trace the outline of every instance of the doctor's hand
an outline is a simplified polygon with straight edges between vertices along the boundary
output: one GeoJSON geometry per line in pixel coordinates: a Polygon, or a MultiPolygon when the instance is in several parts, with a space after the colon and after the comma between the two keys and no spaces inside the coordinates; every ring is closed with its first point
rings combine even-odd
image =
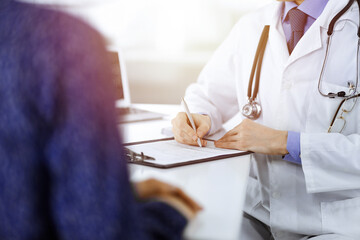
{"type": "Polygon", "coordinates": [[[257,153],[267,154],[274,155],[284,155],[288,154],[287,148],[287,139],[288,131],[283,131],[277,130],[264,126],[253,121],[248,119],[244,119],[238,126],[226,133],[222,138],[215,142],[215,146],[220,148],[235,149],[245,151],[251,151],[257,153]]]}
{"type": "Polygon", "coordinates": [[[202,146],[206,146],[207,142],[208,141],[201,139],[206,135],[210,129],[211,125],[211,121],[209,116],[200,114],[191,114],[195,124],[196,128],[196,133],[193,129],[189,120],[185,112],[180,112],[172,121],[172,126],[173,126],[172,130],[174,134],[175,140],[180,143],[196,146],[198,146],[197,139],[200,138],[202,146]]]}
{"type": "Polygon", "coordinates": [[[185,193],[179,188],[163,182],[159,181],[155,179],[149,179],[141,182],[134,183],[134,187],[138,197],[143,200],[157,199],[158,200],[166,203],[174,208],[180,212],[184,216],[189,220],[193,219],[200,210],[203,208],[200,206],[185,193]]]}

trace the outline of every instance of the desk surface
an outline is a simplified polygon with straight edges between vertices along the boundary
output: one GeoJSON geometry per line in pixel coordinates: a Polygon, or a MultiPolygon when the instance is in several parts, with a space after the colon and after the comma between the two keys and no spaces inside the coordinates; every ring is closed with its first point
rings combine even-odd
{"type": "MultiPolygon", "coordinates": [[[[204,209],[194,220],[189,223],[184,234],[186,239],[238,239],[239,235],[242,216],[242,208],[244,204],[246,185],[250,162],[250,155],[238,157],[169,169],[159,169],[143,166],[130,164],[131,181],[139,181],[153,177],[170,183],[180,187],[199,203],[204,209]]],[[[174,117],[181,108],[176,105],[145,105],[143,104],[136,107],[168,114],[170,115],[162,120],[131,123],[123,124],[119,126],[123,134],[124,142],[131,142],[168,137],[160,132],[163,128],[171,126],[170,119],[174,117]]]]}

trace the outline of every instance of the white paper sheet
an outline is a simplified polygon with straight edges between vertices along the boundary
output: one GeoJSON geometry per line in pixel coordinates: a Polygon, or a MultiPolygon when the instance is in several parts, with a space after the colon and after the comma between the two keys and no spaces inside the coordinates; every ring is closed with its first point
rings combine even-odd
{"type": "Polygon", "coordinates": [[[243,151],[223,149],[215,147],[213,141],[208,141],[206,147],[191,146],[179,143],[174,140],[168,140],[166,141],[160,141],[142,144],[127,146],[125,147],[132,151],[140,154],[142,152],[146,155],[155,158],[155,161],[150,160],[146,160],[146,162],[155,163],[161,165],[165,165],[178,163],[182,163],[190,161],[197,160],[219,156],[229,155],[242,153],[243,151]]]}

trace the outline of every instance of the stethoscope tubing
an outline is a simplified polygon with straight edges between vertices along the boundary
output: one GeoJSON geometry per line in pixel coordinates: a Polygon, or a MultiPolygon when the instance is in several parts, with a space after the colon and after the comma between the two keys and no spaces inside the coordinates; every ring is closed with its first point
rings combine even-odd
{"type": "Polygon", "coordinates": [[[264,54],[268,38],[270,26],[269,25],[265,25],[260,38],[259,44],[258,44],[250,76],[249,81],[248,92],[247,94],[249,102],[251,102],[255,100],[257,96],[259,88],[260,76],[263,59],[264,54]],[[256,77],[255,86],[252,94],[252,87],[254,79],[255,71],[256,69],[256,77]]]}
{"type": "MultiPolygon", "coordinates": [[[[332,98],[339,97],[344,98],[342,103],[347,100],[360,96],[357,92],[359,76],[359,59],[360,37],[360,0],[356,0],[358,4],[359,8],[359,22],[357,34],[358,38],[357,50],[356,71],[356,83],[352,93],[351,91],[348,95],[343,91],[336,93],[331,93],[325,94],[321,92],[321,84],[325,70],[327,62],[330,49],[332,34],[333,34],[335,25],[340,18],[348,11],[353,4],[355,0],[350,0],[347,4],[331,21],[328,28],[327,35],[328,35],[327,44],[325,55],[318,82],[318,90],[322,97],[327,97],[332,98]]],[[[249,80],[247,95],[248,97],[248,103],[253,103],[261,106],[255,101],[257,97],[259,89],[260,77],[263,60],[264,55],[268,39],[270,25],[265,25],[260,38],[255,55],[249,80]],[[252,89],[255,75],[255,83],[254,90],[252,89]]],[[[257,117],[261,115],[259,113],[257,117]]],[[[336,118],[336,116],[333,117],[336,118]]]]}

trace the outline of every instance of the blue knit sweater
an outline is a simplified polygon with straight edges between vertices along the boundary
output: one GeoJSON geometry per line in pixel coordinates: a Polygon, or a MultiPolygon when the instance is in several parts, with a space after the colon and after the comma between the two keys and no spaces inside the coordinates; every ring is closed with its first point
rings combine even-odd
{"type": "Polygon", "coordinates": [[[137,203],[132,194],[117,128],[113,94],[104,44],[98,33],[82,22],[65,14],[28,4],[14,2],[9,0],[1,0],[0,7],[0,240],[31,239],[137,239],[180,239],[186,220],[176,211],[167,205],[156,201],[137,203]]]}

